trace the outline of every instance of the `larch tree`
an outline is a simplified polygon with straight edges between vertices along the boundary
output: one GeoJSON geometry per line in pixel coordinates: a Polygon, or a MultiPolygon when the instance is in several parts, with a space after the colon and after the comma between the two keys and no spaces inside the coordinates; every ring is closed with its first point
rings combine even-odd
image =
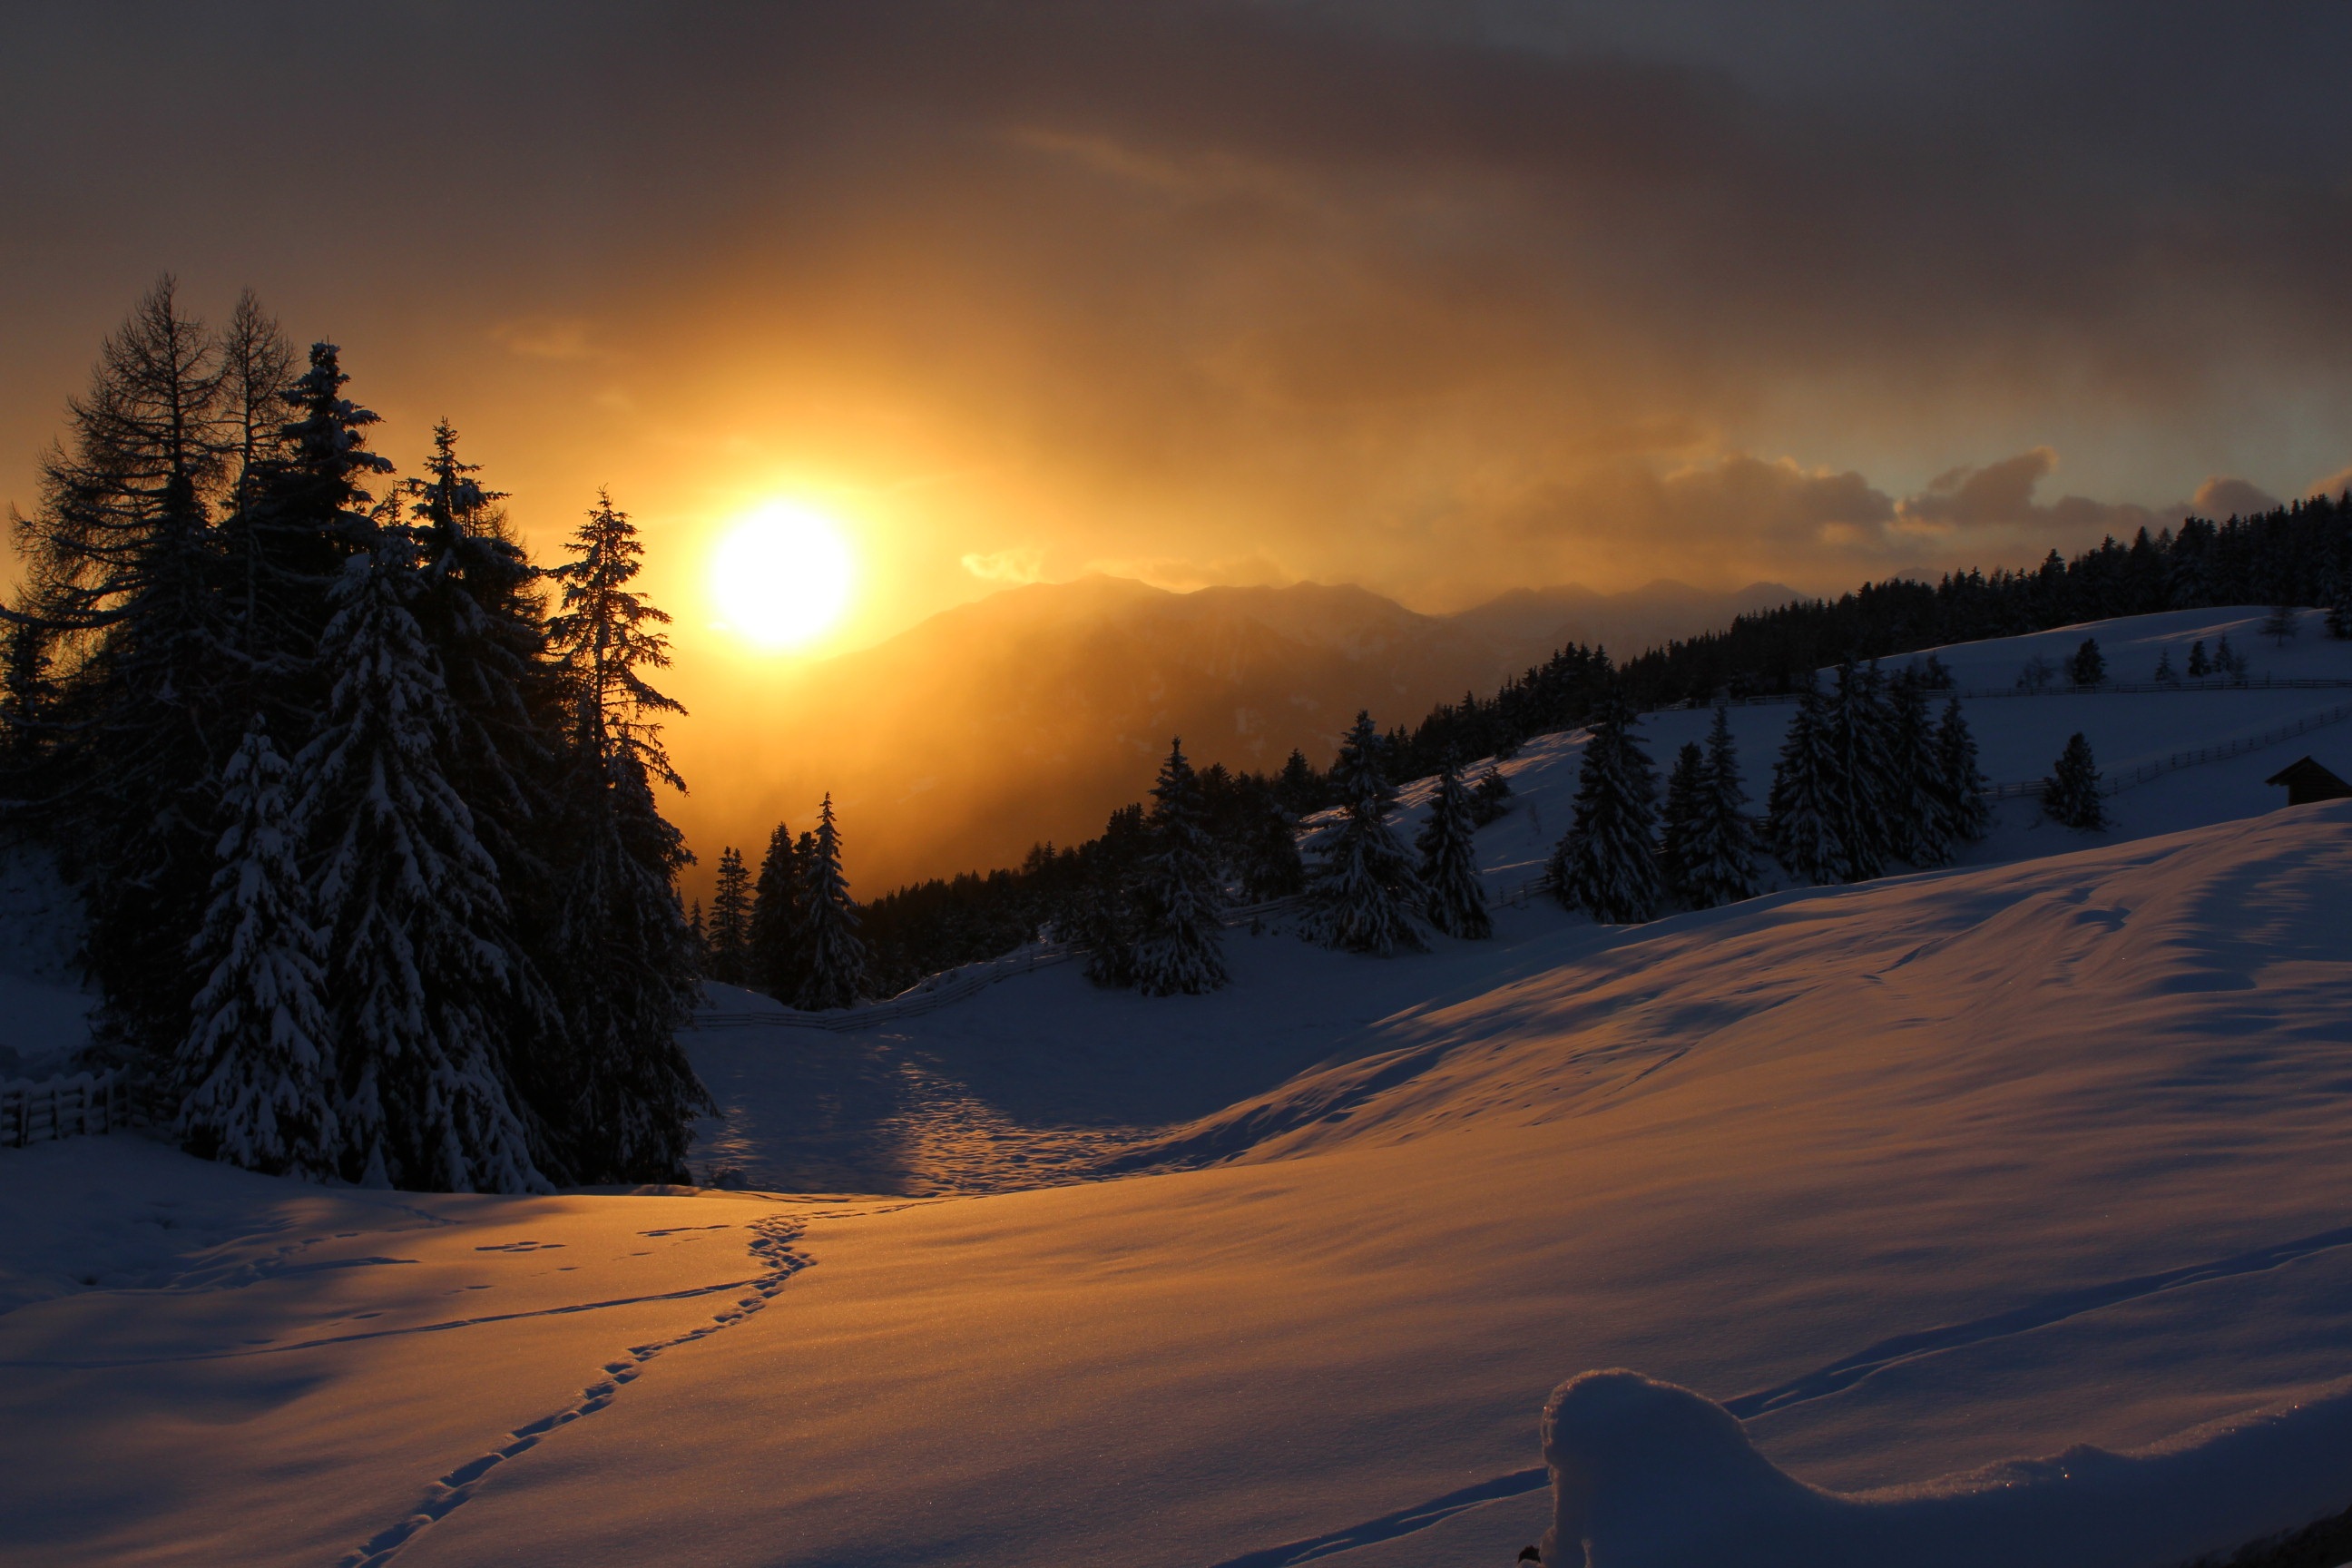
{"type": "Polygon", "coordinates": [[[570,1179],[582,1182],[684,1180],[692,1120],[711,1103],[676,1038],[701,995],[700,958],[676,887],[677,873],[692,859],[679,831],[659,813],[654,785],[684,789],[661,741],[661,715],[683,713],[682,706],[650,685],[646,672],[667,666],[667,615],[633,590],[644,551],[629,518],[600,493],[563,563],[551,570],[560,598],[547,627],[569,719],[559,766],[561,828],[567,858],[557,889],[552,979],[565,1021],[572,1073],[562,1116],[570,1179]]]}
{"type": "Polygon", "coordinates": [[[1600,700],[1581,760],[1572,825],[1555,847],[1549,868],[1555,895],[1565,907],[1584,911],[1602,923],[1634,923],[1653,918],[1661,896],[1655,842],[1657,784],[1651,764],[1633,733],[1636,719],[1622,686],[1613,682],[1600,700]]]}
{"type": "Polygon", "coordinates": [[[288,792],[288,765],[270,742],[264,721],[257,718],[222,773],[221,830],[211,904],[192,953],[206,978],[193,1005],[193,1023],[177,1053],[173,1081],[180,1104],[176,1131],[190,1152],[265,1173],[322,1182],[339,1175],[341,1132],[331,1022],[322,1003],[322,943],[309,914],[310,896],[299,858],[299,837],[288,792]]]}
{"type": "Polygon", "coordinates": [[[1432,926],[1459,939],[1484,940],[1493,935],[1493,922],[1476,866],[1475,836],[1476,803],[1450,754],[1438,775],[1427,819],[1415,842],[1421,858],[1417,871],[1424,894],[1423,910],[1432,926]]]}
{"type": "Polygon", "coordinates": [[[1150,839],[1138,885],[1138,928],[1134,963],[1136,987],[1147,995],[1195,994],[1221,988],[1230,979],[1223,960],[1222,893],[1199,781],[1181,750],[1181,740],[1173,742],[1152,789],[1153,805],[1145,823],[1150,839]]]}
{"type": "Polygon", "coordinates": [[[843,868],[841,840],[829,793],[823,800],[809,857],[803,863],[802,894],[805,910],[803,940],[806,969],[795,1005],[809,1012],[851,1007],[864,997],[867,984],[867,951],[858,932],[859,918],[843,868]]]}
{"type": "Polygon", "coordinates": [[[1706,743],[1703,771],[1683,851],[1681,897],[1696,910],[1753,898],[1759,890],[1755,828],[1746,811],[1747,798],[1726,709],[1717,707],[1706,743]]]}
{"type": "Polygon", "coordinates": [[[1402,948],[1420,950],[1427,945],[1417,922],[1425,898],[1410,856],[1385,820],[1396,796],[1383,768],[1384,743],[1367,713],[1361,710],[1343,741],[1330,780],[1344,814],[1337,826],[1325,831],[1310,874],[1301,933],[1330,946],[1386,956],[1402,948]]]}

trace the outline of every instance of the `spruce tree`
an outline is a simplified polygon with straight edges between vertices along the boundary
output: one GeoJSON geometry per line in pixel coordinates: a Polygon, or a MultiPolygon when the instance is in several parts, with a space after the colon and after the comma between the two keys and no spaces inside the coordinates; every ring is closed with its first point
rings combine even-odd
{"type": "Polygon", "coordinates": [[[576,1183],[683,1181],[692,1121],[710,1102],[675,1037],[701,995],[700,957],[677,891],[675,877],[692,859],[677,829],[662,816],[653,793],[656,782],[684,790],[661,740],[660,716],[684,710],[651,685],[645,672],[667,666],[667,616],[633,590],[644,552],[630,520],[603,494],[572,541],[573,555],[551,572],[562,596],[548,627],[569,721],[558,767],[557,820],[565,851],[556,898],[550,978],[562,1005],[571,1058],[559,1111],[550,1119],[563,1131],[567,1173],[576,1183]]]}
{"type": "Polygon", "coordinates": [[[1448,935],[1465,940],[1483,940],[1493,935],[1493,924],[1476,865],[1475,837],[1475,798],[1449,753],[1439,774],[1427,819],[1415,842],[1421,856],[1417,874],[1424,893],[1423,911],[1433,927],[1448,935]]]}
{"type": "Polygon", "coordinates": [[[2073,734],[2055,763],[2053,774],[2043,780],[2040,801],[2046,815],[2062,825],[2077,830],[2093,831],[2103,829],[2107,824],[2099,789],[2100,778],[2088,742],[2082,731],[2073,734]]]}
{"type": "Polygon", "coordinates": [[[1151,842],[1139,889],[1139,927],[1134,963],[1136,986],[1146,995],[1196,994],[1220,988],[1229,981],[1222,955],[1222,897],[1198,780],[1178,742],[1174,742],[1152,790],[1154,805],[1146,822],[1151,842]]]}
{"type": "Polygon", "coordinates": [[[1366,712],[1361,711],[1343,741],[1329,780],[1345,813],[1339,824],[1323,834],[1310,875],[1301,933],[1329,946],[1387,956],[1401,948],[1422,949],[1427,945],[1416,921],[1424,896],[1409,855],[1385,820],[1396,796],[1383,768],[1384,743],[1366,712]]]}
{"type": "Polygon", "coordinates": [[[1881,805],[1885,841],[1892,856],[1919,868],[1940,866],[1949,860],[1952,847],[1937,802],[1937,786],[1942,773],[1934,724],[1928,712],[1927,689],[1910,671],[1904,671],[1888,684],[1889,746],[1886,795],[1881,805]]]}
{"type": "Polygon", "coordinates": [[[1081,879],[1056,919],[1060,935],[1086,955],[1085,974],[1097,985],[1116,988],[1133,986],[1137,978],[1135,961],[1139,912],[1138,886],[1150,841],[1140,805],[1129,805],[1112,811],[1102,835],[1084,847],[1080,859],[1081,879]]]}
{"type": "Polygon", "coordinates": [[[1477,826],[1487,826],[1507,813],[1511,787],[1496,764],[1490,763],[1472,790],[1473,822],[1477,826]]]}
{"type": "Polygon", "coordinates": [[[1717,707],[1708,737],[1702,782],[1683,855],[1683,882],[1679,895],[1696,910],[1752,898],[1759,891],[1754,826],[1746,812],[1747,798],[1725,708],[1717,707]]]}
{"type": "Polygon", "coordinates": [[[1937,767],[1935,781],[1935,805],[1941,835],[1949,845],[1980,841],[1990,830],[1991,817],[1990,805],[1983,795],[1989,784],[1979,766],[1977,747],[1963,715],[1958,698],[1948,700],[1937,731],[1937,767]]]}
{"type": "Polygon", "coordinates": [[[1839,829],[1840,804],[1834,774],[1837,764],[1832,748],[1824,701],[1817,684],[1807,684],[1784,734],[1769,800],[1768,830],[1773,853],[1790,875],[1801,883],[1821,884],[1841,879],[1848,861],[1839,829]]]}
{"type": "Polygon", "coordinates": [[[1891,849],[1890,816],[1897,791],[1888,742],[1893,726],[1885,699],[1884,684],[1875,667],[1858,668],[1849,661],[1839,668],[1836,685],[1826,710],[1825,737],[1831,763],[1827,784],[1837,842],[1843,853],[1836,879],[1852,882],[1883,876],[1891,849]]]}
{"type": "Polygon", "coordinates": [[[2197,639],[2192,644],[2187,665],[2187,675],[2192,679],[2200,679],[2213,673],[2213,668],[2208,658],[2206,647],[2202,639],[2197,639]]]}
{"type": "Polygon", "coordinates": [[[257,718],[223,772],[222,819],[212,902],[192,954],[207,979],[194,999],[193,1025],[179,1048],[173,1075],[180,1136],[191,1152],[262,1172],[324,1182],[338,1174],[341,1142],[330,1021],[321,1002],[321,942],[309,917],[309,889],[300,868],[299,836],[288,795],[288,768],[257,718]]]}
{"type": "Polygon", "coordinates": [[[2179,677],[2170,661],[2168,647],[2160,650],[2158,660],[2153,674],[2155,683],[2166,686],[2178,686],[2179,677]]]}
{"type": "Polygon", "coordinates": [[[2070,682],[2079,688],[2093,688],[2103,684],[2105,677],[2105,668],[2104,657],[2095,638],[2086,638],[2067,660],[2066,670],[2070,682]]]}
{"type": "Polygon", "coordinates": [[[843,873],[840,840],[829,793],[822,803],[811,857],[803,865],[803,896],[806,911],[803,938],[807,969],[795,1005],[804,1010],[817,1011],[849,1007],[863,998],[866,986],[867,951],[858,934],[858,914],[843,873]]]}
{"type": "Polygon", "coordinates": [[[1306,887],[1306,868],[1297,845],[1297,820],[1284,804],[1276,786],[1254,774],[1246,775],[1237,808],[1240,819],[1231,852],[1232,866],[1246,902],[1261,902],[1296,896],[1306,887]]]}
{"type": "Polygon", "coordinates": [[[805,921],[800,894],[801,870],[789,826],[781,822],[773,828],[754,884],[749,930],[748,984],[782,1001],[796,994],[802,979],[801,932],[805,921]]]}
{"type": "Polygon", "coordinates": [[[710,979],[740,986],[748,982],[751,908],[751,879],[739,850],[731,847],[723,847],[719,861],[716,884],[708,916],[707,939],[710,958],[710,979]]]}
{"type": "Polygon", "coordinates": [[[1636,719],[1622,685],[1613,682],[1601,700],[1582,757],[1572,826],[1557,845],[1550,861],[1551,884],[1561,903],[1605,923],[1633,923],[1653,917],[1660,896],[1655,840],[1656,784],[1649,761],[1632,734],[1636,719]]]}
{"type": "Polygon", "coordinates": [[[451,1191],[519,1192],[545,1189],[506,1080],[508,1042],[498,1030],[510,983],[503,957],[511,949],[494,864],[474,833],[472,815],[448,781],[446,767],[457,726],[438,668],[406,603],[416,570],[409,540],[387,527],[369,552],[352,557],[337,583],[320,661],[334,680],[322,724],[297,762],[301,815],[318,855],[318,920],[328,939],[334,1044],[342,1091],[342,1175],[362,1184],[451,1191]]]}
{"type": "Polygon", "coordinates": [[[2263,635],[2271,638],[2277,647],[2284,647],[2296,639],[2299,627],[2296,607],[2290,603],[2280,603],[2271,609],[2261,629],[2263,635]]]}
{"type": "Polygon", "coordinates": [[[2335,586],[2326,597],[2327,610],[2325,625],[2328,637],[2338,640],[2352,639],[2352,573],[2338,574],[2335,586]]]}
{"type": "Polygon", "coordinates": [[[1706,785],[1706,761],[1704,752],[1696,742],[1681,746],[1669,776],[1662,817],[1658,861],[1664,892],[1671,898],[1684,899],[1687,879],[1687,858],[1706,785]]]}

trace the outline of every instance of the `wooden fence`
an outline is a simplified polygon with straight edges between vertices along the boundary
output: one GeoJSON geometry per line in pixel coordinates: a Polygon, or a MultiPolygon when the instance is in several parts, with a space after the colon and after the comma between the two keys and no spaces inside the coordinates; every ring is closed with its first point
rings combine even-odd
{"type": "Polygon", "coordinates": [[[81,1134],[105,1133],[138,1121],[136,1097],[126,1072],[120,1068],[96,1074],[85,1072],[37,1080],[19,1079],[0,1082],[0,1143],[15,1147],[81,1134]]]}
{"type": "MultiPolygon", "coordinates": [[[[2159,761],[2144,763],[2136,768],[2103,776],[2099,791],[2109,796],[2183,768],[2237,757],[2352,717],[2352,704],[2344,704],[2250,738],[2216,746],[2173,753],[2159,761]]],[[[1983,792],[1985,798],[1996,800],[2038,796],[2045,781],[2040,779],[2000,784],[1983,792]]]]}

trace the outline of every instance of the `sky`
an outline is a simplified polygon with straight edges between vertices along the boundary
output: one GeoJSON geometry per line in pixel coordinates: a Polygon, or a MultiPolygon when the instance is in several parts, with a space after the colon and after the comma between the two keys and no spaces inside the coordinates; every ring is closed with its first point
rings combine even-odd
{"type": "Polygon", "coordinates": [[[544,5],[9,5],[0,35],[0,498],[29,509],[37,458],[105,333],[163,271],[215,319],[250,285],[298,340],[332,338],[393,458],[412,468],[444,416],[544,555],[605,485],[646,530],[650,592],[677,615],[681,694],[750,722],[761,682],[1004,585],[1104,571],[1171,585],[1355,582],[1433,612],[1532,584],[1841,586],[1891,573],[2022,563],[2197,508],[2221,513],[2343,483],[2352,458],[2352,190],[2339,104],[2352,16],[2342,5],[1777,5],[1267,0],[1258,4],[544,5]],[[824,638],[782,655],[729,635],[709,589],[713,553],[737,519],[782,500],[835,520],[856,564],[849,610],[824,638]]]}

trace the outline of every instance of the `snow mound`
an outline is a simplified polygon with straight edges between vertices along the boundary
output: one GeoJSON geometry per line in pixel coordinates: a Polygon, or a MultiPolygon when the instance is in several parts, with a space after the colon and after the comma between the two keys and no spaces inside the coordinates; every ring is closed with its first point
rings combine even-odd
{"type": "Polygon", "coordinates": [[[1917,1568],[2147,1568],[2229,1548],[2275,1531],[2279,1520],[2336,1511],[2352,1484],[2342,1458],[2352,1446],[2352,1383],[2270,1411],[2218,1422],[2127,1455],[2080,1445],[2051,1458],[2006,1462],[1919,1487],[1847,1495],[1804,1485],[1760,1455],[1728,1410],[1688,1390],[1623,1370],[1589,1372],[1559,1387],[1543,1414],[1544,1456],[1553,1484],[1554,1524],[1542,1543],[1543,1563],[1605,1568],[1879,1568],[1895,1563],[1917,1568]]]}

